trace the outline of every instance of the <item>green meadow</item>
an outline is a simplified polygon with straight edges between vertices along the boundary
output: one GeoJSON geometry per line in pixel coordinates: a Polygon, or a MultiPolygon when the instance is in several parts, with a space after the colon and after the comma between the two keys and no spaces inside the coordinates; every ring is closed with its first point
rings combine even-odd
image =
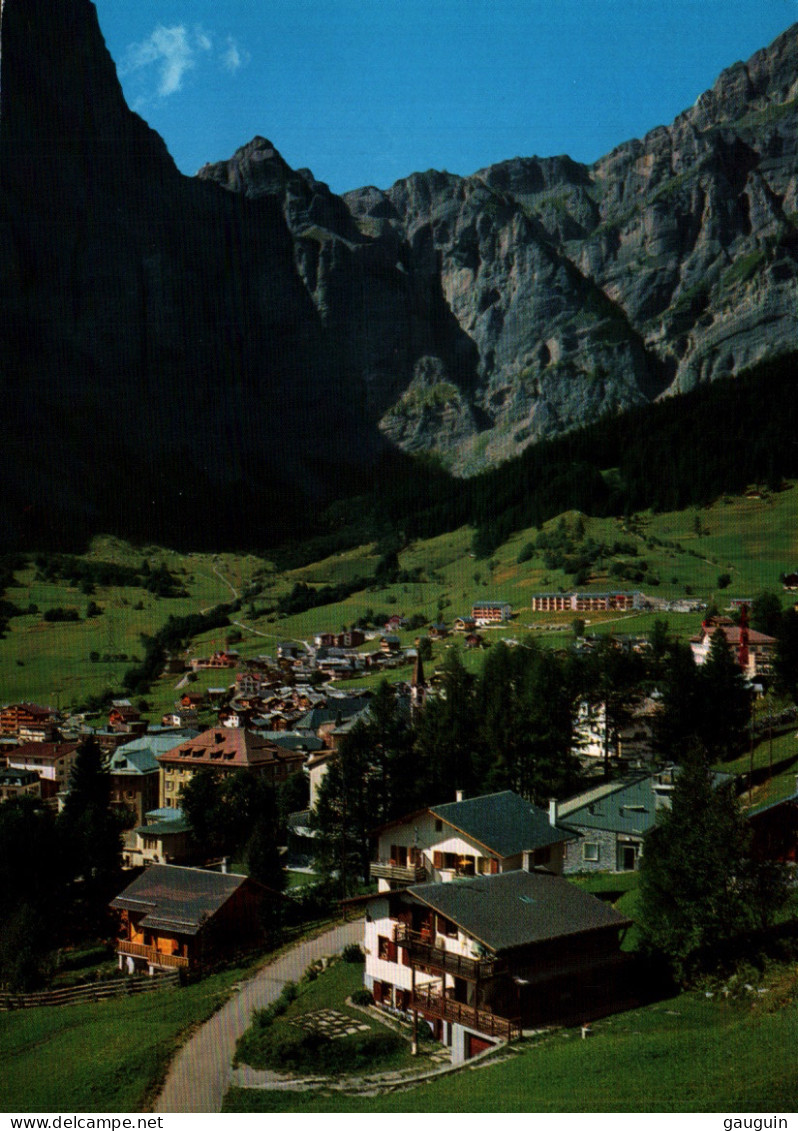
{"type": "Polygon", "coordinates": [[[361,1097],[329,1092],[296,1092],[231,1089],[224,1104],[226,1112],[480,1112],[491,1111],[509,1113],[795,1111],[798,1091],[794,1068],[794,1048],[798,1033],[798,1009],[795,1002],[796,976],[793,970],[776,972],[764,983],[767,993],[747,992],[739,998],[693,992],[596,1022],[590,1039],[582,1040],[579,1029],[561,1029],[515,1046],[517,1054],[495,1066],[470,1069],[395,1094],[361,1097]]]}
{"type": "MultiPolygon", "coordinates": [[[[690,596],[725,608],[732,597],[752,597],[764,589],[777,593],[785,605],[793,599],[782,593],[779,576],[798,567],[798,487],[794,484],[777,493],[755,492],[746,497],[722,498],[708,508],[599,519],[570,512],[537,528],[515,532],[487,561],[474,558],[470,527],[408,545],[399,555],[400,570],[415,579],[387,584],[373,577],[379,555],[371,543],[280,573],[271,562],[254,556],[181,554],[159,547],[134,548],[112,538],[96,538],[85,557],[137,565],[144,557],[155,567],[163,561],[186,589],[187,597],[158,598],[140,588],[98,588],[89,596],[63,582],[37,582],[33,563],[17,572],[5,598],[23,609],[36,604],[38,612],[13,618],[0,644],[1,700],[28,699],[72,707],[107,688],[119,689],[124,673],[143,652],[141,635],[154,633],[171,616],[186,616],[241,597],[241,607],[230,627],[205,632],[189,641],[188,656],[199,656],[224,646],[230,632],[241,635],[234,645],[244,657],[273,653],[281,640],[305,640],[324,630],[339,630],[369,615],[422,615],[428,623],[468,614],[474,601],[495,597],[513,604],[513,622],[484,632],[487,642],[532,635],[547,646],[562,647],[572,638],[571,613],[532,613],[531,598],[537,592],[574,590],[574,577],[547,566],[535,540],[564,526],[571,535],[581,523],[585,538],[610,546],[621,544],[625,551],[594,560],[580,589],[637,589],[662,600],[690,596]],[[368,579],[364,588],[339,601],[289,616],[277,613],[277,602],[299,582],[315,587],[347,583],[358,577],[368,579]],[[51,623],[42,620],[45,610],[57,607],[78,609],[79,621],[51,623]],[[618,569],[639,569],[643,580],[621,580],[618,569]],[[101,614],[85,618],[89,600],[100,606],[101,614]],[[125,654],[127,661],[101,659],[125,654]],[[100,662],[90,662],[92,652],[100,654],[100,662]]],[[[657,618],[666,619],[672,632],[686,639],[698,630],[701,614],[649,611],[619,614],[587,614],[588,632],[648,632],[657,618]]],[[[153,712],[170,709],[177,695],[177,676],[156,681],[148,698],[153,712]]],[[[223,684],[226,672],[200,674],[196,689],[223,684]]],[[[452,644],[451,639],[433,646],[432,671],[452,644]]],[[[399,632],[403,645],[411,645],[421,630],[399,632]]],[[[468,654],[468,667],[479,669],[483,653],[468,654]]],[[[383,677],[369,676],[356,684],[371,687],[383,677]]],[[[410,678],[407,665],[390,678],[410,678]]]]}

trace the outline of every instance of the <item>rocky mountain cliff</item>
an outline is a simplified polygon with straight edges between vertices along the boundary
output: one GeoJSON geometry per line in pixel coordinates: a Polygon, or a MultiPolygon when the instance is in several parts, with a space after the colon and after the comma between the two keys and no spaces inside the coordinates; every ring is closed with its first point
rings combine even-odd
{"type": "Polygon", "coordinates": [[[292,491],[329,498],[386,448],[436,452],[459,475],[510,457],[536,439],[744,368],[763,357],[798,347],[797,274],[798,24],[745,64],[737,64],[672,125],[621,146],[591,167],[558,158],[517,158],[463,177],[433,171],[412,175],[384,191],[370,186],[338,198],[307,170],[291,170],[271,143],[260,137],[192,179],[178,173],[160,138],[127,109],[90,0],[3,0],[0,27],[0,364],[6,430],[4,522],[15,528],[57,513],[89,524],[127,507],[122,523],[147,531],[183,515],[187,524],[218,521],[234,509],[254,522],[283,521],[292,491]]]}
{"type": "Polygon", "coordinates": [[[408,450],[437,450],[455,472],[464,473],[511,456],[536,439],[719,376],[731,375],[771,354],[795,348],[798,338],[796,319],[797,233],[798,25],[744,64],[737,64],[672,125],[621,146],[591,167],[564,158],[516,158],[464,178],[436,172],[415,174],[384,191],[371,187],[345,194],[345,208],[308,174],[288,171],[270,143],[258,138],[222,164],[207,166],[198,175],[252,199],[278,197],[294,238],[295,262],[312,300],[366,389],[368,408],[389,440],[408,450]]]}

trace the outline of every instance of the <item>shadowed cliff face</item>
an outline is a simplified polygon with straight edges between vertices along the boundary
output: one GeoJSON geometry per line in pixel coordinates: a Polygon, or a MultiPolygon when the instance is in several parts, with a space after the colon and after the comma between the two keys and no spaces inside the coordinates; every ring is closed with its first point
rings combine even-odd
{"type": "Polygon", "coordinates": [[[364,425],[356,376],[339,359],[294,264],[293,241],[278,204],[271,196],[251,201],[178,173],[160,138],[127,108],[88,0],[4,0],[2,24],[2,119],[0,127],[0,370],[11,443],[19,445],[18,458],[5,461],[6,523],[47,525],[48,513],[80,523],[113,520],[142,532],[215,522],[238,528],[248,517],[275,522],[271,504],[286,486],[332,494],[337,486],[325,463],[344,470],[372,457],[380,441],[364,425]]]}
{"type": "Polygon", "coordinates": [[[680,118],[587,167],[566,158],[517,158],[464,178],[433,172],[412,175],[385,191],[370,187],[337,198],[307,170],[293,171],[262,136],[192,179],[178,173],[161,139],[127,108],[89,0],[3,0],[1,29],[0,184],[0,369],[8,436],[3,472],[6,527],[33,536],[51,524],[103,525],[155,534],[178,521],[188,540],[204,530],[285,524],[288,513],[345,489],[384,448],[437,452],[461,475],[509,457],[536,439],[742,368],[770,354],[796,347],[796,174],[798,27],[727,73],[680,118]]]}

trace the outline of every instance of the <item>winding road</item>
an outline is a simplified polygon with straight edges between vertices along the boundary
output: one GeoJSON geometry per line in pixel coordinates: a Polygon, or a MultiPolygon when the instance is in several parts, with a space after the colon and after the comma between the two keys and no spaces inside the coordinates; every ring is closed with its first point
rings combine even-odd
{"type": "Polygon", "coordinates": [[[219,1113],[229,1084],[231,1068],[236,1042],[249,1026],[252,1012],[275,1001],[287,981],[298,981],[309,964],[316,959],[336,953],[349,943],[361,942],[363,937],[363,919],[339,925],[313,939],[298,943],[246,982],[241,984],[239,991],[191,1037],[176,1055],[170,1066],[166,1080],[153,1108],[156,1113],[219,1113]]]}

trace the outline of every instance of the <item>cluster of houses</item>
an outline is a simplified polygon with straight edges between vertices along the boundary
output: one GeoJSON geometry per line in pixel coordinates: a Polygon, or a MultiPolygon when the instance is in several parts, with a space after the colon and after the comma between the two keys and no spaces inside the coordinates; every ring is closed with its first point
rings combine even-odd
{"type": "MultiPolygon", "coordinates": [[[[622,942],[631,922],[611,906],[572,883],[570,877],[592,872],[623,873],[639,868],[647,833],[670,802],[679,767],[655,765],[650,737],[659,702],[654,695],[635,704],[624,733],[612,735],[612,756],[619,775],[542,809],[509,791],[473,798],[461,796],[407,815],[375,830],[370,877],[377,889],[347,905],[364,916],[365,984],[381,1008],[430,1029],[458,1062],[528,1029],[555,1022],[584,1022],[635,1001],[637,989],[622,942]]],[[[118,965],[127,972],[201,968],[259,941],[265,903],[283,898],[246,877],[193,866],[190,830],[179,805],[185,784],[204,767],[228,774],[244,768],[278,785],[300,772],[310,778],[310,808],[315,807],[320,783],[342,739],[369,711],[369,695],[344,693],[299,682],[301,675],[364,645],[365,635],[356,631],[319,634],[312,644],[281,644],[276,662],[263,657],[243,663],[235,652],[216,653],[195,665],[237,673],[214,704],[215,723],[201,728],[195,724],[200,700],[188,689],[171,715],[152,727],[126,699],[112,703],[106,725],[91,732],[109,755],[113,803],[131,812],[124,847],[125,864],[139,873],[111,904],[119,914],[118,965]]],[[[79,745],[89,729],[37,704],[15,703],[0,708],[0,801],[19,796],[40,797],[58,806],[79,745]]],[[[707,620],[691,643],[697,664],[705,661],[713,634],[719,631],[749,678],[768,671],[775,640],[717,616],[707,620]]],[[[752,824],[764,852],[795,860],[798,831],[798,788],[792,798],[751,812],[752,824]]],[[[605,704],[576,704],[574,751],[586,767],[606,761],[610,739],[605,704]]],[[[482,602],[453,628],[467,634],[511,618],[512,610],[504,602],[482,602]]],[[[399,697],[408,712],[420,706],[429,689],[417,654],[413,679],[399,697]]],[[[289,833],[313,860],[307,813],[296,814],[289,833]]],[[[379,654],[393,655],[393,631],[396,623],[379,638],[379,654]]],[[[441,623],[429,629],[440,639],[451,630],[441,623]]]]}

